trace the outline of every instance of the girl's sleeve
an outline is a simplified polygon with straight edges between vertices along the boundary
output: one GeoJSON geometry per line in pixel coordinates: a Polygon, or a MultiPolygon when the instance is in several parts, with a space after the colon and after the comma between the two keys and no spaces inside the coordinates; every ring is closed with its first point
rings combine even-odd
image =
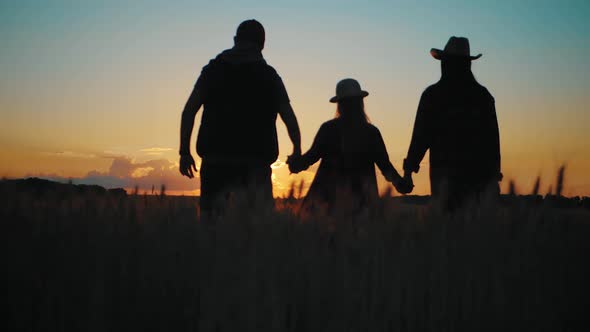
{"type": "Polygon", "coordinates": [[[306,153],[302,155],[300,160],[303,171],[315,163],[321,158],[325,156],[328,137],[328,130],[326,124],[323,124],[320,128],[318,132],[315,137],[311,147],[306,153]]]}

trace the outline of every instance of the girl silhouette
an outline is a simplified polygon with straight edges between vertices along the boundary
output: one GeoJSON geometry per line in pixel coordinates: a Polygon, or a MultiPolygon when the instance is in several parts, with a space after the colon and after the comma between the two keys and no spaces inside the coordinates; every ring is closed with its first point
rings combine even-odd
{"type": "Polygon", "coordinates": [[[329,100],[333,103],[337,103],[337,112],[335,118],[322,124],[310,149],[300,157],[292,157],[287,160],[291,172],[296,173],[306,169],[322,158],[319,167],[308,193],[303,202],[303,207],[325,206],[330,210],[337,200],[346,198],[346,205],[353,208],[365,206],[378,198],[378,191],[374,165],[377,165],[387,180],[393,183],[397,190],[401,192],[408,192],[407,185],[391,163],[383,140],[380,132],[374,125],[370,124],[365,112],[363,98],[367,96],[368,92],[362,90],[358,82],[349,78],[338,82],[336,89],[336,96],[329,100]]]}

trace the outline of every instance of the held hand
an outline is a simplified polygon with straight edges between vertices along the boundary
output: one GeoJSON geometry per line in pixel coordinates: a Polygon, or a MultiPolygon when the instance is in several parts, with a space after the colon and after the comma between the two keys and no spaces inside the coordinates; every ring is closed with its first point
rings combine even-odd
{"type": "Polygon", "coordinates": [[[397,191],[401,194],[406,194],[407,192],[406,183],[402,177],[394,179],[391,182],[397,191]]]}
{"type": "Polygon", "coordinates": [[[293,153],[287,157],[287,159],[286,163],[289,167],[290,172],[293,173],[298,173],[302,170],[298,170],[299,167],[295,167],[296,165],[299,166],[301,154],[301,150],[300,146],[293,145],[293,153]]]}
{"type": "Polygon", "coordinates": [[[414,187],[413,181],[411,173],[405,173],[404,176],[403,180],[405,184],[405,193],[403,194],[408,194],[412,192],[414,187]]]}
{"type": "Polygon", "coordinates": [[[289,155],[286,162],[289,168],[289,171],[296,174],[300,172],[305,169],[304,165],[302,163],[301,155],[296,155],[294,154],[290,156],[289,155]]]}
{"type": "Polygon", "coordinates": [[[403,178],[400,177],[395,179],[392,182],[394,186],[399,193],[404,194],[404,195],[412,192],[414,186],[411,178],[412,177],[407,175],[403,178]]]}
{"type": "Polygon", "coordinates": [[[195,173],[198,172],[195,162],[192,156],[193,155],[188,154],[186,155],[181,155],[180,160],[180,164],[179,168],[180,172],[182,175],[192,179],[194,176],[193,169],[195,173]]]}

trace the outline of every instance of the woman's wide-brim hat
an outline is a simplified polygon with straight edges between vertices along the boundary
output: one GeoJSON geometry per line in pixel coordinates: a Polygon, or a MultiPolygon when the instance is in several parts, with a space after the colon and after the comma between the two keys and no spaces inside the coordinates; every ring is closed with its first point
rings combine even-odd
{"type": "Polygon", "coordinates": [[[343,99],[356,97],[360,97],[364,98],[370,94],[366,91],[362,90],[359,83],[356,80],[349,78],[341,80],[337,83],[336,90],[336,95],[330,99],[330,102],[336,103],[343,99]]]}
{"type": "Polygon", "coordinates": [[[458,37],[452,36],[447,43],[444,50],[433,48],[431,49],[430,53],[434,58],[438,60],[442,60],[454,58],[457,59],[459,58],[473,60],[479,59],[483,54],[474,55],[476,56],[470,55],[470,49],[469,40],[464,37],[458,37]]]}

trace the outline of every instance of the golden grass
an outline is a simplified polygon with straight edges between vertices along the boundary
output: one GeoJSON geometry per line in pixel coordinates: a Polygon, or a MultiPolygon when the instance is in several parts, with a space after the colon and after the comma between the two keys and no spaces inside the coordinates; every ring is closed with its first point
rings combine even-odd
{"type": "Polygon", "coordinates": [[[291,210],[299,202],[294,199],[277,200],[277,211],[259,210],[245,201],[238,201],[221,217],[206,221],[198,217],[197,198],[163,196],[40,196],[24,193],[2,192],[1,219],[5,288],[3,298],[8,305],[8,320],[3,323],[27,331],[507,331],[573,331],[576,323],[586,320],[589,297],[590,212],[582,209],[557,209],[545,204],[531,206],[517,201],[501,205],[488,201],[450,216],[426,205],[408,205],[391,197],[357,214],[325,216],[301,223],[291,210]]]}

